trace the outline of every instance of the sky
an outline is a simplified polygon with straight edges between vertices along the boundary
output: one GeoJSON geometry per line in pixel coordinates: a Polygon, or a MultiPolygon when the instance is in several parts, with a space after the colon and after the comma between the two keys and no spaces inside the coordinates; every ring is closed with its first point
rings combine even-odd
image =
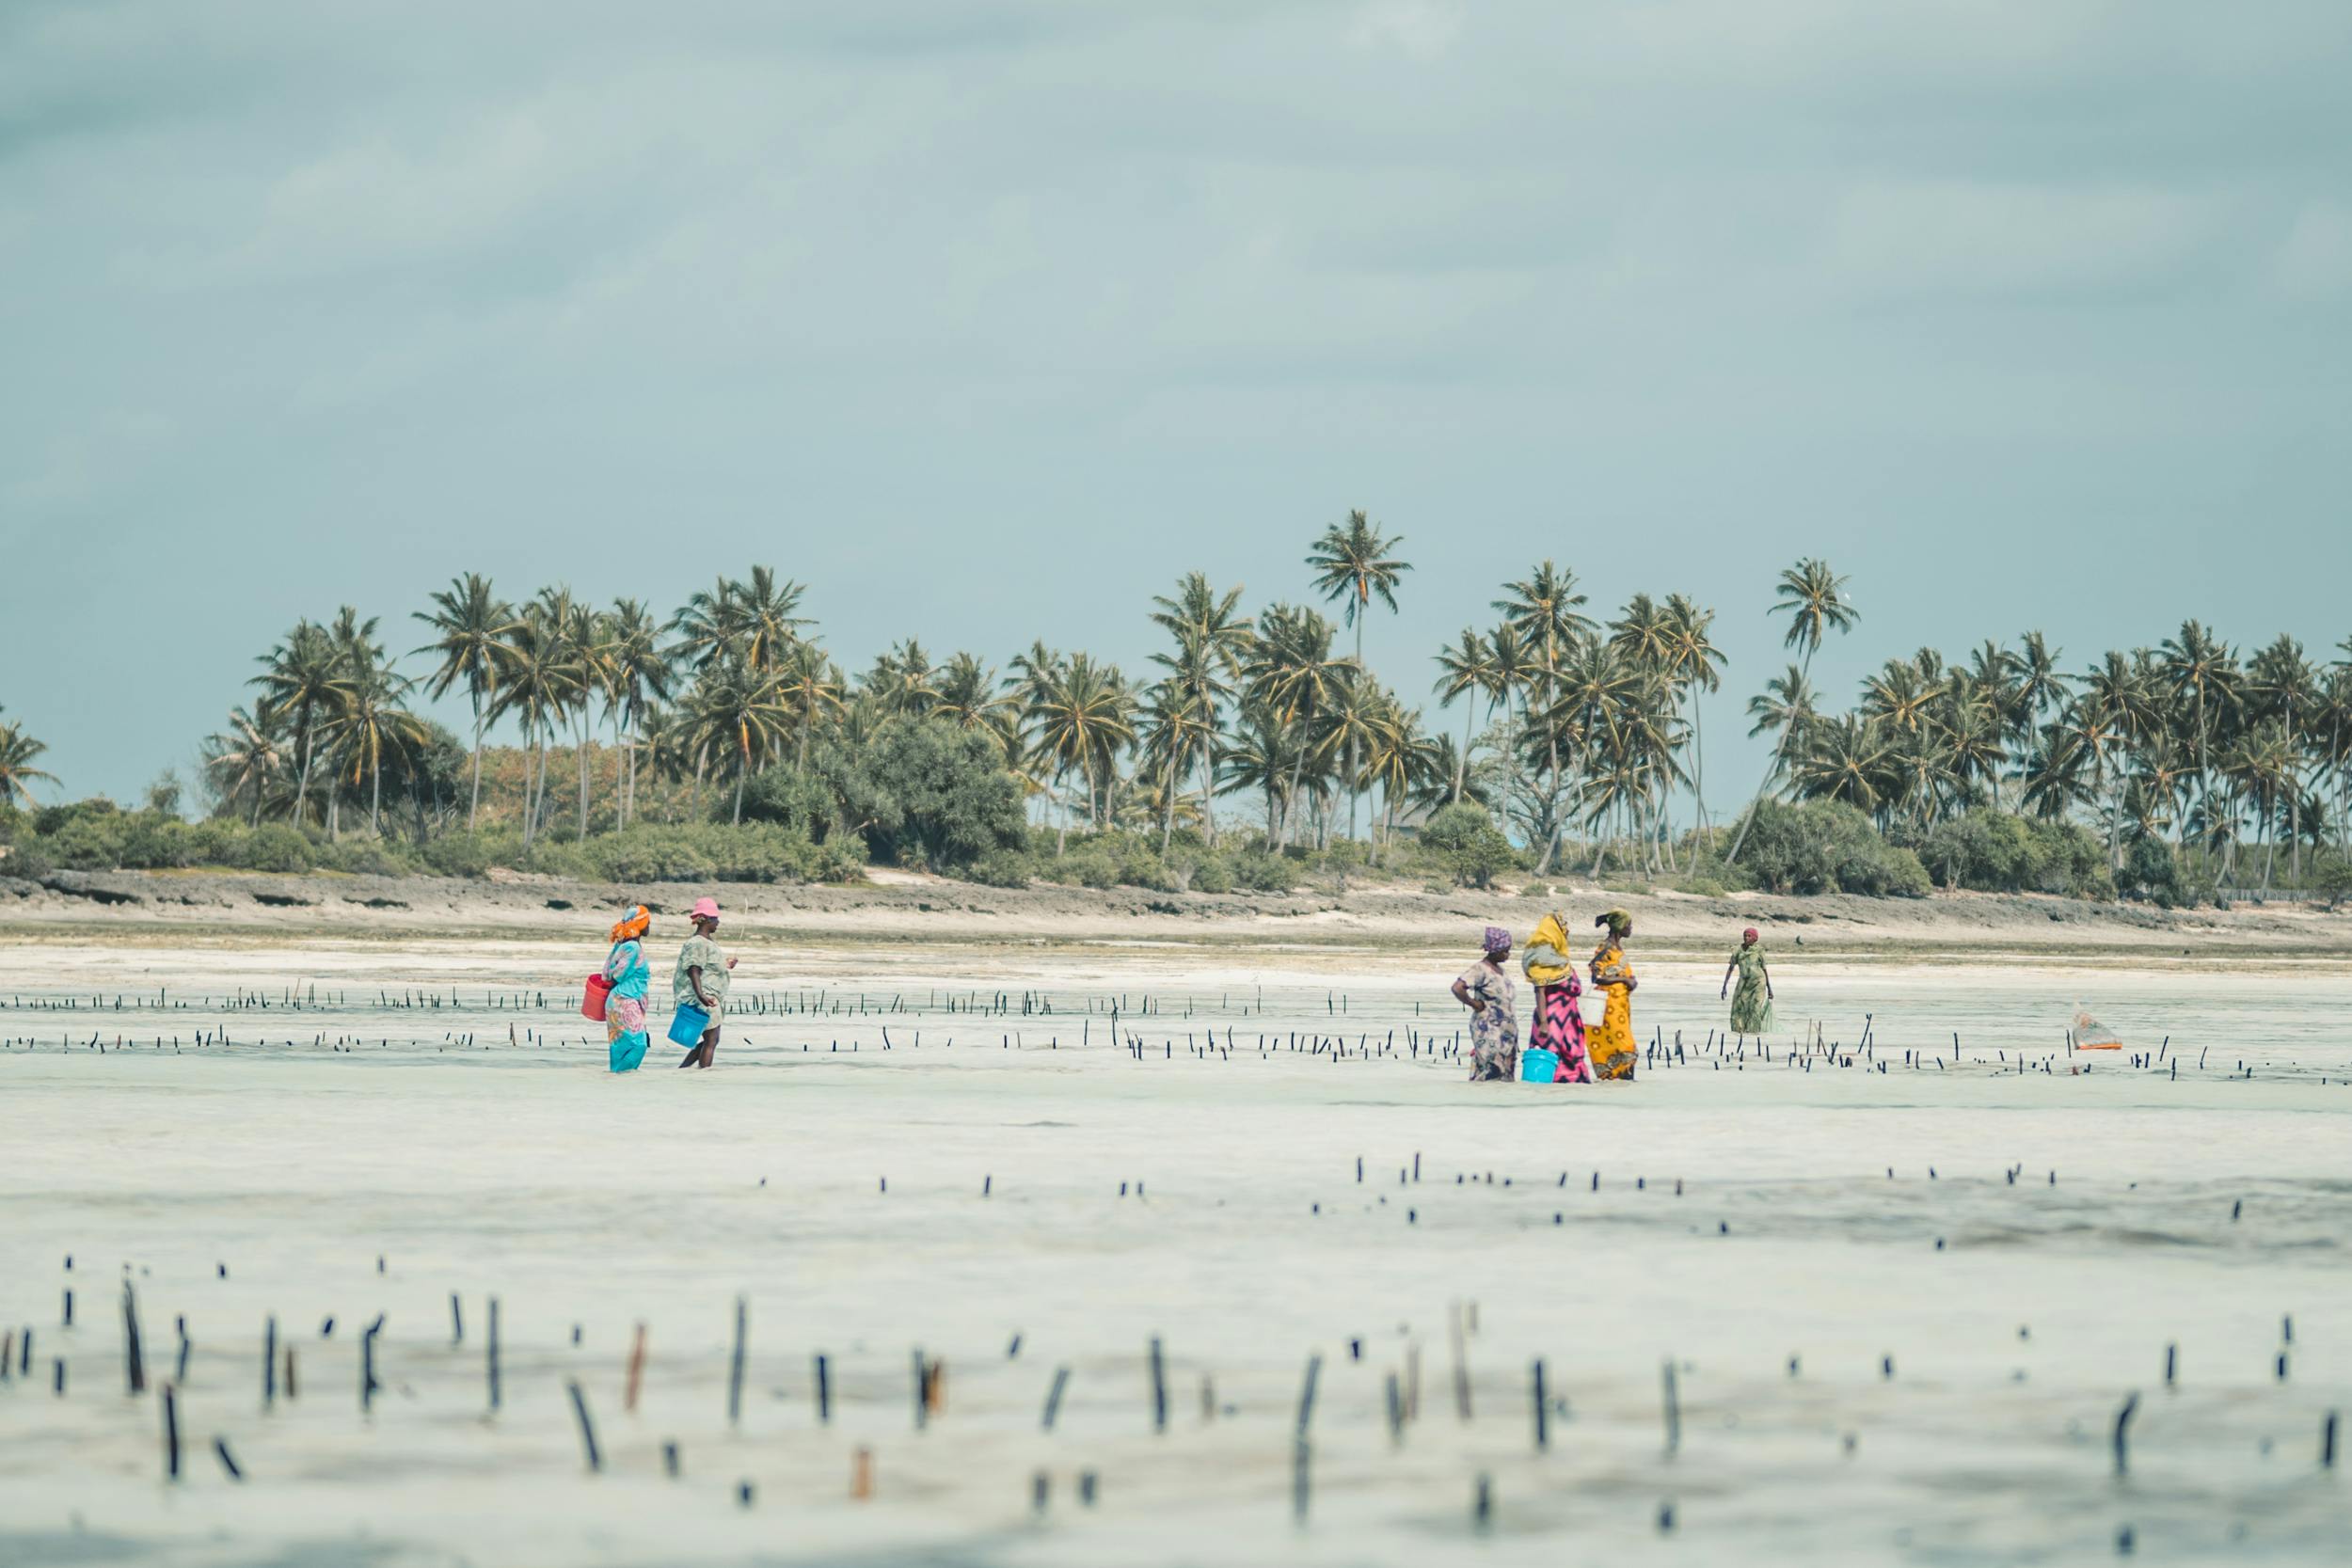
{"type": "Polygon", "coordinates": [[[900,637],[1003,662],[1036,638],[1140,668],[1156,645],[1148,599],[1195,568],[1263,604],[1307,595],[1309,541],[1360,506],[1415,568],[1365,639],[1375,673],[1418,701],[1437,651],[1540,558],[1572,567],[1604,614],[1639,591],[1709,604],[1730,669],[1707,710],[1709,799],[1736,803],[1765,762],[1743,705],[1787,660],[1768,609],[1781,567],[1818,555],[1850,578],[1859,625],[1820,655],[1815,681],[1840,702],[1883,658],[2043,629],[2074,666],[2202,617],[2240,644],[2289,632],[2322,653],[2352,630],[2352,8],[2338,0],[845,0],[841,3],[11,0],[0,25],[0,708],[46,742],[64,794],[133,798],[164,768],[189,765],[285,626],[355,603],[401,648],[425,640],[407,615],[456,573],[670,605],[757,562],[803,582],[822,639],[852,669],[900,637]]]}

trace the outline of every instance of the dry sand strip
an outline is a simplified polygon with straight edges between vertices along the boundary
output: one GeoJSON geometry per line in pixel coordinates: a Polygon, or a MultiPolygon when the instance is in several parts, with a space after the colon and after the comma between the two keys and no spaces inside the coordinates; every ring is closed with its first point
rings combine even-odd
{"type": "Polygon", "coordinates": [[[730,931],[810,945],[898,942],[1003,946],[1165,943],[1186,947],[1291,945],[1345,960],[1350,950],[1466,951],[1488,922],[1530,930],[1547,911],[1559,910],[1572,932],[1587,929],[1593,913],[1620,905],[1635,915],[1641,951],[1697,956],[1729,949],[1742,925],[1758,925],[1778,953],[1824,952],[1903,959],[2003,952],[2131,963],[2183,957],[2300,963],[2352,962],[2352,911],[2293,904],[2169,911],[2036,895],[1949,894],[1920,899],[1745,895],[1710,897],[1559,883],[1544,893],[1392,887],[1304,888],[1283,895],[1209,895],[1052,887],[1003,890],[908,873],[877,871],[866,885],[664,884],[628,888],[504,874],[490,879],[215,873],[56,873],[38,882],[0,878],[0,934],[14,942],[79,941],[99,933],[107,942],[269,942],[292,931],[359,942],[438,935],[594,936],[610,911],[635,900],[674,915],[704,890],[716,893],[731,915],[730,931]]]}

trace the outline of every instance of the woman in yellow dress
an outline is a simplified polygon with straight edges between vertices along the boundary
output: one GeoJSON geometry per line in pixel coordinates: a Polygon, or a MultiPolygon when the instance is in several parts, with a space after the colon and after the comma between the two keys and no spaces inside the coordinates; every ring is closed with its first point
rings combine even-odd
{"type": "Polygon", "coordinates": [[[1597,918],[1595,925],[1606,928],[1606,934],[1595,953],[1589,971],[1593,985],[1605,993],[1604,1018],[1598,1027],[1588,1034],[1587,1050],[1596,1080],[1631,1080],[1638,1055],[1630,1015],[1629,996],[1639,984],[1625,956],[1624,943],[1633,931],[1631,917],[1623,910],[1613,910],[1597,918]]]}

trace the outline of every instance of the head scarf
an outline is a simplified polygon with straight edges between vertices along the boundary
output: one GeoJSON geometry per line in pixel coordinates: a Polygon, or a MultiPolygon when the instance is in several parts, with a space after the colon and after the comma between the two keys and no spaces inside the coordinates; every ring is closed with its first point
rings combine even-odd
{"type": "Polygon", "coordinates": [[[1529,939],[1522,961],[1523,970],[1530,981],[1539,986],[1553,986],[1575,972],[1566,956],[1568,939],[1557,914],[1548,914],[1529,939]]]}
{"type": "Polygon", "coordinates": [[[1742,934],[1743,942],[1752,943],[1759,941],[1759,931],[1754,927],[1746,927],[1742,934]]]}
{"type": "Polygon", "coordinates": [[[1597,927],[1606,927],[1612,940],[1619,940],[1633,933],[1633,923],[1629,914],[1621,909],[1612,909],[1597,918],[1594,924],[1597,927]]]}
{"type": "Polygon", "coordinates": [[[651,912],[644,905],[632,905],[626,911],[621,920],[611,928],[611,940],[615,942],[635,939],[644,934],[650,928],[651,912]]]}
{"type": "Polygon", "coordinates": [[[1512,934],[1504,927],[1489,926],[1485,927],[1483,952],[1489,955],[1507,952],[1512,944],[1512,934]]]}

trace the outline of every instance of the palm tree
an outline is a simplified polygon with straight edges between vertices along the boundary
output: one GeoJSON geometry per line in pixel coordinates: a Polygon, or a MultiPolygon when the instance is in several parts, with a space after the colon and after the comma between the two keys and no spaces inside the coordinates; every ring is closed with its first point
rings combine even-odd
{"type": "Polygon", "coordinates": [[[0,722],[0,808],[31,803],[30,784],[36,781],[56,784],[56,776],[32,765],[47,751],[46,745],[24,732],[19,722],[0,722]]]}
{"type": "Polygon", "coordinates": [[[468,832],[474,832],[480,797],[485,706],[496,691],[515,615],[512,607],[495,595],[489,579],[469,572],[431,595],[436,610],[412,612],[412,619],[425,623],[438,634],[434,641],[414,651],[438,653],[441,661],[427,679],[426,691],[437,702],[461,682],[468,694],[473,721],[471,765],[472,781],[468,816],[468,832]]]}
{"type": "Polygon", "coordinates": [[[1154,595],[1152,620],[1176,641],[1176,654],[1152,657],[1184,685],[1205,722],[1199,727],[1196,762],[1200,781],[1200,814],[1204,842],[1214,847],[1216,831],[1211,804],[1216,786],[1216,749],[1222,708],[1233,696],[1232,682],[1247,657],[1255,634],[1250,617],[1237,613],[1242,590],[1238,585],[1218,595],[1203,573],[1192,572],[1180,580],[1174,597],[1154,595]]]}
{"type": "Polygon", "coordinates": [[[1785,760],[1804,743],[1808,730],[1821,721],[1808,677],[1798,665],[1791,664],[1783,675],[1767,681],[1765,690],[1748,701],[1747,710],[1753,721],[1747,733],[1751,738],[1770,731],[1777,736],[1772,754],[1776,766],[1767,786],[1783,776],[1785,760]]]}
{"type": "MultiPolygon", "coordinates": [[[[1783,646],[1802,648],[1799,685],[1808,684],[1810,664],[1828,631],[1848,632],[1859,616],[1843,591],[1846,578],[1836,576],[1824,561],[1805,557],[1780,574],[1778,597],[1771,612],[1789,614],[1791,620],[1783,646]]],[[[1726,857],[1725,865],[1735,864],[1755,815],[1754,808],[1785,765],[1789,732],[1784,728],[1780,744],[1726,857]]]]}
{"type": "MultiPolygon", "coordinates": [[[[1115,774],[1117,754],[1135,742],[1134,700],[1117,668],[1098,665],[1086,653],[1078,653],[1053,669],[1028,711],[1040,750],[1058,780],[1075,768],[1087,789],[1089,823],[1100,826],[1106,781],[1115,774]]],[[[1067,817],[1056,848],[1058,857],[1066,842],[1067,817]]]]}
{"type": "Polygon", "coordinates": [[[1454,759],[1453,797],[1459,799],[1463,791],[1470,749],[1476,697],[1492,689],[1496,668],[1492,646],[1474,627],[1464,627],[1456,644],[1439,649],[1437,658],[1443,673],[1435,686],[1442,707],[1450,707],[1458,696],[1471,698],[1465,705],[1465,725],[1461,750],[1454,759]]]}
{"type": "Polygon", "coordinates": [[[610,690],[610,649],[606,619],[589,605],[576,599],[567,585],[544,588],[538,597],[557,675],[555,717],[570,719],[574,728],[578,779],[578,840],[583,843],[587,834],[590,710],[596,693],[610,690]]]}
{"type": "Polygon", "coordinates": [[[1799,794],[1806,799],[1841,800],[1875,815],[1894,781],[1888,770],[1895,748],[1883,724],[1851,713],[1813,726],[1805,749],[1797,759],[1792,777],[1799,794]]]}
{"type": "Polygon", "coordinates": [[[548,754],[554,727],[564,713],[579,678],[565,637],[551,620],[544,594],[522,610],[507,637],[506,681],[495,695],[490,719],[493,722],[509,713],[516,715],[522,732],[524,772],[522,839],[527,849],[533,840],[546,794],[548,754]],[[538,766],[532,769],[534,741],[538,766]]]}
{"type": "Polygon", "coordinates": [[[909,639],[878,657],[863,682],[864,689],[875,694],[886,712],[894,715],[920,717],[930,712],[940,699],[936,680],[939,673],[917,640],[909,639]]]}
{"type": "Polygon", "coordinates": [[[1138,734],[1144,772],[1151,778],[1158,804],[1161,832],[1161,850],[1164,855],[1171,844],[1181,776],[1203,740],[1215,735],[1214,715],[1204,707],[1194,688],[1178,673],[1172,673],[1151,687],[1139,709],[1138,734]]]}
{"type": "Polygon", "coordinates": [[[2185,621],[2177,636],[2160,643],[2162,669],[2177,698],[2187,700],[2192,705],[2194,754],[2201,797],[2210,791],[2212,777],[2212,717],[2233,706],[2236,694],[2236,663],[2233,651],[2212,636],[2198,621],[2185,621]]]}
{"type": "Polygon", "coordinates": [[[265,700],[251,712],[240,705],[231,709],[227,729],[209,737],[204,745],[204,768],[221,800],[233,811],[240,800],[251,802],[246,825],[257,828],[266,798],[287,766],[276,734],[277,717],[265,700]]]}
{"type": "Polygon", "coordinates": [[[779,672],[779,696],[798,733],[796,767],[806,768],[810,738],[817,726],[842,713],[844,684],[841,673],[818,644],[805,641],[796,643],[779,672]]]}
{"type": "Polygon", "coordinates": [[[1324,752],[1322,732],[1343,689],[1357,677],[1361,666],[1330,657],[1336,627],[1312,609],[1279,604],[1269,607],[1261,621],[1261,635],[1244,673],[1253,693],[1285,732],[1292,772],[1283,800],[1280,832],[1273,847],[1278,853],[1292,841],[1298,796],[1310,753],[1324,752]]]}
{"type": "Polygon", "coordinates": [[[732,821],[740,826],[743,797],[750,775],[774,752],[787,732],[787,712],[782,699],[778,673],[755,668],[747,658],[728,658],[707,668],[694,689],[692,699],[693,720],[702,734],[701,750],[723,749],[733,759],[736,774],[732,821]]]}
{"type": "Polygon", "coordinates": [[[326,630],[305,619],[299,621],[283,641],[259,659],[265,671],[247,684],[262,687],[264,702],[272,710],[290,719],[300,765],[293,813],[298,825],[307,816],[307,794],[320,721],[341,697],[343,666],[335,644],[326,630]]]}
{"type": "MultiPolygon", "coordinates": [[[[1343,621],[1355,629],[1354,663],[1361,670],[1363,617],[1375,594],[1393,614],[1398,609],[1394,591],[1403,574],[1411,570],[1410,564],[1390,554],[1402,541],[1402,535],[1383,536],[1361,510],[1352,510],[1344,524],[1332,524],[1310,549],[1306,563],[1315,571],[1314,585],[1326,599],[1343,602],[1343,621]]],[[[1359,789],[1356,784],[1358,736],[1349,736],[1346,769],[1350,790],[1348,837],[1355,838],[1359,789]]]]}
{"type": "Polygon", "coordinates": [[[1708,825],[1703,784],[1703,733],[1699,694],[1719,690],[1725,656],[1713,644],[1708,634],[1715,611],[1701,609],[1681,594],[1669,594],[1666,609],[1668,626],[1668,670],[1677,690],[1684,694],[1689,704],[1692,758],[1691,775],[1695,827],[1703,832],[1708,825]]]}
{"type": "Polygon", "coordinates": [[[424,742],[428,734],[423,721],[406,710],[402,701],[414,683],[383,659],[383,650],[363,641],[352,650],[343,698],[328,724],[332,747],[341,761],[338,788],[346,781],[355,788],[364,776],[370,786],[370,834],[381,835],[381,783],[386,755],[405,756],[424,742]]]}
{"type": "Polygon", "coordinates": [[[749,581],[734,585],[735,624],[745,662],[755,671],[765,672],[779,667],[798,639],[799,630],[811,623],[794,614],[805,591],[800,583],[787,579],[779,582],[772,567],[754,565],[749,581]]]}
{"type": "MultiPolygon", "coordinates": [[[[2287,805],[2292,877],[2299,883],[2301,876],[2301,835],[2300,814],[2303,792],[2301,764],[2308,730],[2298,730],[2298,721],[2307,721],[2323,701],[2316,672],[2306,657],[2300,641],[2283,633],[2249,663],[2247,691],[2253,719],[2277,721],[2281,729],[2280,761],[2284,775],[2278,784],[2287,805]]],[[[2269,874],[2266,859],[2265,886],[2267,890],[2269,874]]]]}
{"type": "MultiPolygon", "coordinates": [[[[1555,705],[1557,675],[1565,653],[1593,631],[1595,624],[1578,610],[1587,599],[1577,588],[1574,572],[1543,560],[1526,578],[1505,584],[1507,597],[1492,602],[1533,660],[1532,675],[1540,688],[1542,705],[1549,710],[1555,705]]],[[[1547,733],[1547,779],[1552,804],[1542,814],[1550,823],[1535,869],[1537,876],[1547,872],[1557,850],[1559,832],[1558,802],[1562,795],[1559,735],[1547,733]]],[[[1537,701],[1532,693],[1525,701],[1532,709],[1537,701]]]]}
{"type": "Polygon", "coordinates": [[[622,760],[616,778],[615,826],[625,828],[633,816],[641,728],[650,708],[669,698],[675,668],[660,644],[661,626],[642,600],[617,597],[604,620],[601,672],[622,760]]]}

